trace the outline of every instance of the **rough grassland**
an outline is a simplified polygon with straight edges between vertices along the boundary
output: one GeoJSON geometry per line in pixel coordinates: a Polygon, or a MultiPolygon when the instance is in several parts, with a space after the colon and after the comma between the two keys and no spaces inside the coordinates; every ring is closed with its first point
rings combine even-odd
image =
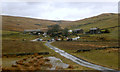
{"type": "Polygon", "coordinates": [[[47,26],[57,24],[61,24],[59,25],[63,28],[66,27],[71,29],[75,29],[80,28],[84,29],[85,31],[92,27],[106,28],[108,27],[117,26],[118,24],[118,14],[110,13],[106,13],[102,14],[88,18],[82,19],[83,20],[71,21],[60,21],[46,20],[38,19],[26,18],[22,17],[6,16],[2,16],[3,28],[5,30],[10,30],[19,31],[23,31],[25,29],[36,29],[41,28],[39,29],[46,30],[47,28],[47,26]],[[40,24],[38,25],[35,24],[40,24]]]}
{"type": "Polygon", "coordinates": [[[91,62],[94,63],[101,65],[106,66],[110,68],[118,69],[118,49],[113,49],[111,48],[112,49],[97,50],[93,50],[95,49],[93,48],[104,46],[115,46],[118,44],[114,42],[113,43],[109,42],[108,43],[106,42],[107,43],[103,42],[64,42],[60,41],[62,42],[55,42],[51,44],[53,45],[63,50],[64,50],[69,53],[76,56],[91,62]],[[88,52],[77,52],[75,51],[79,50],[81,49],[94,49],[92,50],[88,52]]]}
{"type": "MultiPolygon", "coordinates": [[[[48,52],[51,54],[47,55],[43,55],[46,56],[53,56],[59,58],[65,63],[69,64],[73,66],[73,69],[71,70],[94,70],[86,67],[84,67],[79,65],[60,55],[44,45],[44,43],[40,42],[34,42],[28,41],[36,38],[36,36],[30,35],[24,35],[18,32],[8,31],[2,31],[4,32],[3,35],[3,40],[2,38],[3,44],[2,42],[3,46],[2,48],[3,54],[15,53],[13,54],[18,53],[24,53],[22,52],[27,53],[33,52],[31,53],[36,52],[48,52]],[[23,39],[28,39],[25,41],[23,41],[23,39]]],[[[6,57],[2,58],[3,61],[2,62],[3,68],[8,68],[10,69],[12,64],[14,61],[22,59],[26,57],[27,56],[21,56],[19,57],[6,57]]]]}

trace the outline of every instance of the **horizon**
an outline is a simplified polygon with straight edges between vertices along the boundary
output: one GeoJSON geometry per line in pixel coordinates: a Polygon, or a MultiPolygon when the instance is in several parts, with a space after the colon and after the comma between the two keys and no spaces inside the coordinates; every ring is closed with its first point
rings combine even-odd
{"type": "MultiPolygon", "coordinates": [[[[41,19],[32,17],[28,17],[18,16],[6,15],[1,15],[3,16],[7,16],[18,17],[25,18],[36,19],[43,20],[56,21],[72,21],[70,20],[55,20],[45,19],[41,19]]],[[[111,14],[109,13],[101,13],[104,14],[111,14]]],[[[119,14],[117,13],[112,13],[115,14],[119,14]]],[[[78,19],[80,20],[84,20],[82,19],[78,19]]],[[[74,21],[78,21],[78,20],[74,20],[74,21]]],[[[98,15],[94,15],[97,16],[98,16],[98,15]]],[[[95,16],[90,16],[93,17],[95,16]]],[[[91,17],[86,17],[89,18],[91,17]]],[[[98,14],[100,15],[102,14],[98,14]]],[[[85,19],[87,18],[83,18],[85,19]]]]}
{"type": "Polygon", "coordinates": [[[2,15],[14,16],[21,17],[31,18],[38,19],[52,20],[57,21],[61,21],[59,20],[66,21],[73,21],[82,20],[82,19],[91,17],[99,15],[105,13],[118,13],[118,9],[117,5],[119,5],[115,2],[67,2],[63,3],[65,2],[60,3],[56,2],[22,2],[18,3],[14,2],[4,2],[2,5],[2,15]]]}

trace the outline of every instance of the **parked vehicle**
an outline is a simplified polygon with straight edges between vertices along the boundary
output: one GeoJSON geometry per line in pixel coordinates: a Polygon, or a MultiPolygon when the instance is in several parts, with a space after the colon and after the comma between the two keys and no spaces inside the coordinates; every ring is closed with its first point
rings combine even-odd
{"type": "Polygon", "coordinates": [[[53,41],[55,41],[55,39],[50,39],[53,41]]]}
{"type": "Polygon", "coordinates": [[[72,38],[68,38],[67,41],[72,41],[72,38]]]}
{"type": "Polygon", "coordinates": [[[62,40],[60,39],[59,37],[58,41],[62,40]]]}
{"type": "Polygon", "coordinates": [[[52,40],[47,40],[48,42],[52,42],[52,40]]]}
{"type": "Polygon", "coordinates": [[[36,41],[42,41],[44,39],[39,39],[36,41]]]}

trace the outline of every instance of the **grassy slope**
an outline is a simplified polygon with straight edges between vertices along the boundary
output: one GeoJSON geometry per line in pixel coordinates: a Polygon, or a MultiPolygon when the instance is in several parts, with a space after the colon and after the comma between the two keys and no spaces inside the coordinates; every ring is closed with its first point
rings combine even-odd
{"type": "Polygon", "coordinates": [[[2,20],[3,24],[2,22],[3,28],[3,30],[10,30],[19,31],[23,31],[25,29],[35,29],[42,28],[46,28],[46,25],[51,24],[56,24],[52,22],[47,20],[34,19],[30,18],[19,17],[9,16],[2,16],[2,20]],[[34,25],[36,24],[40,24],[42,26],[34,25]]]}
{"type": "MultiPolygon", "coordinates": [[[[10,16],[2,16],[2,22],[3,30],[7,30],[18,31],[23,31],[25,29],[40,29],[44,31],[48,30],[47,29],[47,26],[50,25],[59,24],[59,22],[57,22],[50,20],[37,19],[31,18],[20,17],[10,16]],[[36,24],[40,24],[41,25],[36,25],[36,24]]],[[[63,24],[66,24],[70,22],[71,21],[62,21],[63,24]]]]}
{"type": "Polygon", "coordinates": [[[85,31],[92,27],[106,28],[109,27],[117,26],[118,24],[118,14],[106,13],[107,14],[103,14],[96,16],[92,17],[83,19],[84,20],[70,21],[59,21],[61,22],[57,21],[59,22],[55,21],[57,22],[50,20],[35,19],[22,17],[7,16],[3,16],[2,23],[3,21],[3,29],[10,30],[16,30],[31,29],[33,27],[34,29],[39,28],[45,28],[49,25],[58,24],[62,26],[62,27],[73,28],[71,29],[81,28],[85,30],[85,31]],[[40,24],[40,26],[36,25],[34,24],[40,24]],[[15,29],[16,28],[18,29],[15,29]]]}
{"type": "Polygon", "coordinates": [[[109,54],[108,49],[104,50],[92,50],[88,52],[82,52],[76,53],[77,50],[82,49],[91,49],[89,48],[93,49],[97,47],[94,46],[115,46],[118,44],[115,42],[64,42],[60,41],[62,42],[55,42],[51,44],[53,45],[63,50],[64,50],[69,53],[76,56],[91,62],[105,66],[116,69],[118,69],[118,51],[113,51],[111,50],[109,54]]]}
{"type": "MultiPolygon", "coordinates": [[[[84,19],[82,20],[76,21],[73,23],[79,25],[75,28],[81,28],[85,30],[89,30],[89,28],[93,27],[106,28],[116,26],[118,26],[118,15],[117,14],[105,13],[107,14],[103,14],[96,16],[84,19]],[[88,24],[89,23],[91,24],[88,24]],[[84,25],[85,24],[87,25],[84,25]],[[82,26],[79,26],[80,25],[82,26]]],[[[74,27],[73,26],[73,28],[74,28],[74,27]]]]}
{"type": "Polygon", "coordinates": [[[103,37],[108,38],[109,41],[109,39],[114,40],[118,40],[118,27],[112,28],[109,28],[109,27],[119,26],[118,25],[118,14],[106,13],[107,14],[103,14],[89,18],[88,18],[81,20],[73,22],[74,25],[77,25],[74,27],[73,25],[72,29],[76,29],[79,28],[84,29],[85,32],[89,30],[89,29],[93,27],[97,27],[101,29],[106,28],[108,28],[110,29],[107,29],[111,32],[108,34],[98,34],[100,35],[97,34],[92,37],[94,38],[94,36],[97,37],[101,37],[99,36],[103,37]],[[79,26],[80,25],[82,26],[79,26]]]}

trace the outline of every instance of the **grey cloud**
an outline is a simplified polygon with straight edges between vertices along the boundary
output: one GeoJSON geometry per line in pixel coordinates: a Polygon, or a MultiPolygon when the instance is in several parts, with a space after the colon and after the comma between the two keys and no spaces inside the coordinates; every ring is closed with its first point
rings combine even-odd
{"type": "Polygon", "coordinates": [[[60,2],[61,3],[55,2],[4,2],[2,5],[2,14],[5,15],[17,16],[28,17],[43,19],[58,20],[78,20],[89,17],[97,15],[103,13],[117,13],[118,11],[117,3],[113,2],[85,2],[87,3],[83,2],[62,2],[64,3],[60,2]]]}

